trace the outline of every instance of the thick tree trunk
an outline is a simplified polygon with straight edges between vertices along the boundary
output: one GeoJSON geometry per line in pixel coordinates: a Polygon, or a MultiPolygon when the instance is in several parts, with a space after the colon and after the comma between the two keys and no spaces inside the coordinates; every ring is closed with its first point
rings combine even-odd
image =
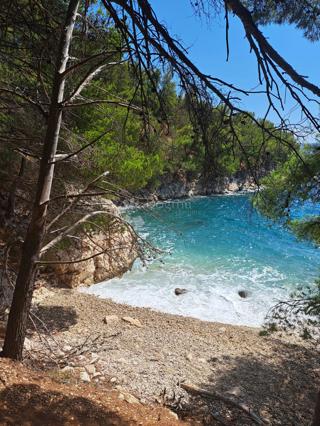
{"type": "Polygon", "coordinates": [[[316,405],[314,415],[313,421],[311,426],[320,426],[320,390],[318,393],[316,405]]]}
{"type": "Polygon", "coordinates": [[[37,263],[45,230],[45,226],[48,204],[50,196],[54,171],[54,162],[60,131],[62,116],[62,104],[64,93],[65,79],[63,75],[68,61],[71,40],[79,4],[79,0],[70,0],[65,23],[62,31],[56,63],[56,70],[54,79],[46,133],[44,140],[43,150],[40,165],[37,187],[37,191],[31,219],[22,249],[21,260],[9,316],[2,356],[21,360],[28,318],[30,309],[37,269],[37,263]]]}

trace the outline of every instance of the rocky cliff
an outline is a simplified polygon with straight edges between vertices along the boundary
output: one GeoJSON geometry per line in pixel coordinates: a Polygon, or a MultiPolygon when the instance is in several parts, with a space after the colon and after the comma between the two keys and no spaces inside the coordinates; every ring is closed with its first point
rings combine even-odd
{"type": "MultiPolygon", "coordinates": [[[[45,252],[43,260],[49,262],[63,262],[42,266],[37,281],[37,286],[47,282],[60,286],[75,287],[81,285],[88,285],[109,279],[122,274],[130,269],[140,250],[135,233],[130,226],[123,221],[119,210],[110,200],[97,198],[86,200],[86,205],[77,204],[77,209],[70,216],[67,222],[57,223],[56,230],[67,228],[77,221],[79,217],[97,210],[102,212],[101,215],[92,217],[86,222],[75,228],[45,252]]],[[[2,286],[0,290],[0,305],[9,305],[12,295],[12,291],[16,277],[16,273],[20,260],[20,249],[28,223],[28,209],[19,205],[14,216],[8,220],[5,219],[5,196],[2,205],[0,196],[0,220],[0,281],[2,286]]],[[[56,233],[48,233],[45,244],[50,245],[55,239],[56,233]]],[[[55,215],[59,212],[56,208],[55,215]]]]}
{"type": "Polygon", "coordinates": [[[256,185],[253,179],[246,174],[242,173],[238,173],[230,177],[216,177],[209,179],[203,179],[200,175],[196,176],[189,176],[185,173],[179,171],[173,174],[166,174],[162,176],[159,184],[155,189],[147,188],[139,192],[139,195],[149,201],[166,200],[173,199],[186,198],[198,195],[231,194],[243,191],[248,192],[254,191],[256,189],[256,185]]]}
{"type": "MultiPolygon", "coordinates": [[[[80,231],[76,238],[69,239],[66,244],[53,251],[54,260],[57,261],[67,262],[54,265],[50,267],[54,273],[55,279],[59,285],[66,286],[72,288],[81,285],[89,285],[119,276],[120,276],[131,268],[139,253],[139,248],[136,236],[132,229],[122,220],[118,210],[116,215],[112,216],[108,223],[103,226],[96,227],[91,230],[84,230],[80,231]]],[[[112,209],[117,209],[114,205],[112,209]]]]}

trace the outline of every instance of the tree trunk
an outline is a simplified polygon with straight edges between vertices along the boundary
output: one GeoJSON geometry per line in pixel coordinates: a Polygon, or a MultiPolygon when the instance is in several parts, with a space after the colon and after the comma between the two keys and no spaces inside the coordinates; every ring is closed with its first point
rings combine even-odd
{"type": "Polygon", "coordinates": [[[319,391],[317,396],[317,400],[315,409],[313,421],[311,426],[320,426],[320,391],[319,391]]]}
{"type": "Polygon", "coordinates": [[[79,0],[70,0],[64,26],[62,30],[60,40],[56,63],[56,68],[53,85],[46,134],[44,139],[42,156],[40,164],[36,195],[31,219],[22,248],[21,260],[8,321],[2,356],[20,360],[22,356],[28,317],[31,305],[34,285],[41,246],[44,235],[48,204],[51,192],[54,170],[54,160],[57,148],[61,125],[62,115],[62,103],[64,95],[65,78],[63,73],[66,69],[69,56],[69,52],[77,11],[79,4],[79,0]]]}

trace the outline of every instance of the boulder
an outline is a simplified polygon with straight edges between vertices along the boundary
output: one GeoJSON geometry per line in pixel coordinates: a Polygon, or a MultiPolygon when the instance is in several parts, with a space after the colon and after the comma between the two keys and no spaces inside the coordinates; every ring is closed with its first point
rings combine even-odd
{"type": "Polygon", "coordinates": [[[240,290],[239,289],[238,294],[241,298],[247,298],[249,295],[248,291],[244,290],[240,290]]]}
{"type": "Polygon", "coordinates": [[[183,288],[177,288],[174,290],[175,294],[176,295],[180,295],[184,294],[188,292],[188,290],[183,288]]]}
{"type": "Polygon", "coordinates": [[[69,239],[61,242],[60,249],[53,248],[48,251],[48,259],[52,260],[74,260],[83,258],[88,260],[78,263],[52,265],[58,283],[63,286],[71,288],[77,287],[81,285],[89,285],[119,276],[120,276],[131,268],[138,255],[139,250],[136,236],[129,230],[131,229],[119,220],[114,220],[114,216],[119,218],[120,214],[116,206],[110,201],[104,207],[106,211],[104,230],[93,229],[90,233],[83,234],[79,233],[80,238],[74,239],[69,239]],[[108,212],[110,212],[112,220],[108,217],[108,212]],[[100,255],[94,256],[100,252],[100,255]]]}

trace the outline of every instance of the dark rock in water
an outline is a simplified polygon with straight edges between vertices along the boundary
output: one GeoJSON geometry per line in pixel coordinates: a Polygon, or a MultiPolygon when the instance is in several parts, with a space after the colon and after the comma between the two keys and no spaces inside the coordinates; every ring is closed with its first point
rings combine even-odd
{"type": "Polygon", "coordinates": [[[180,288],[176,288],[174,291],[176,295],[179,295],[187,293],[188,290],[186,289],[180,288]]]}
{"type": "Polygon", "coordinates": [[[239,290],[238,293],[241,298],[246,298],[250,295],[249,294],[247,291],[243,290],[239,290]]]}

